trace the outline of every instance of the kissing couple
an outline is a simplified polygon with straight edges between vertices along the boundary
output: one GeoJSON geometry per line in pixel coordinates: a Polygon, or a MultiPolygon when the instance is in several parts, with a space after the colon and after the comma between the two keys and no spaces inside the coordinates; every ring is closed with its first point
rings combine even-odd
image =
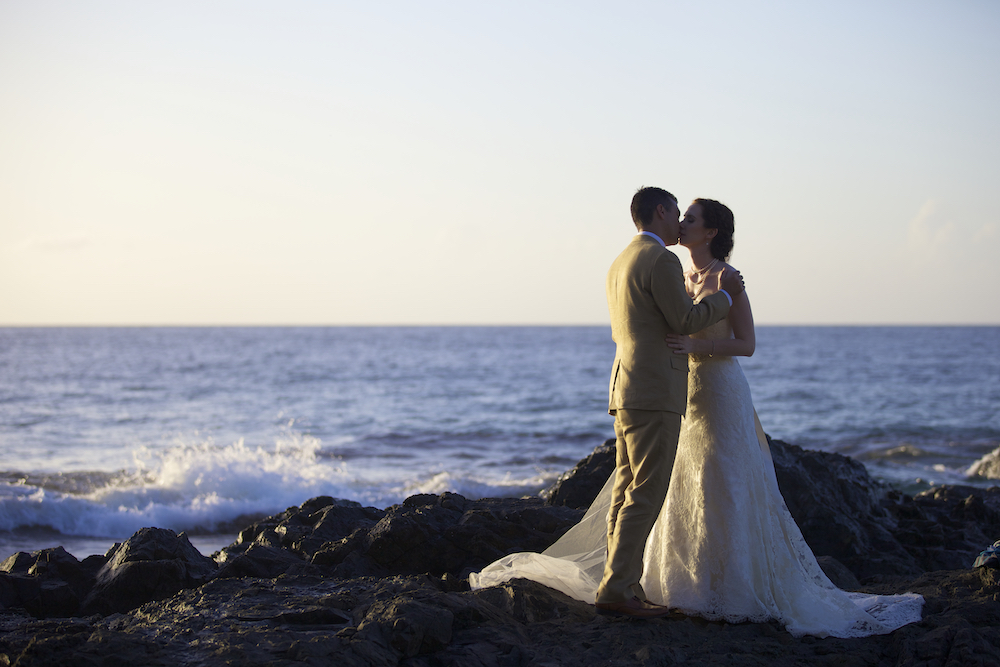
{"type": "Polygon", "coordinates": [[[729,208],[715,200],[695,199],[681,220],[676,197],[661,188],[643,187],[632,198],[631,214],[638,233],[612,264],[605,283],[616,353],[609,388],[609,413],[615,416],[616,469],[581,521],[543,553],[514,553],[469,576],[472,588],[486,588],[514,578],[529,578],[596,606],[599,613],[640,618],[658,618],[676,610],[686,615],[733,622],[777,620],[793,635],[856,637],[884,634],[921,618],[922,597],[914,594],[879,596],[838,590],[824,574],[787,509],[779,490],[766,438],[755,413],[748,384],[735,356],[752,356],[756,344],[752,313],[741,275],[726,262],[733,247],[734,217],[729,208]],[[685,274],[677,257],[665,248],[678,242],[691,253],[692,269],[685,274]]]}

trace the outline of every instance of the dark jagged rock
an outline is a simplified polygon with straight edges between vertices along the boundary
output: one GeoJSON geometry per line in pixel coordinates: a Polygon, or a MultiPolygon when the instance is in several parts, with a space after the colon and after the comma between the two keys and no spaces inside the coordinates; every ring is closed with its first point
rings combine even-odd
{"type": "Polygon", "coordinates": [[[454,493],[416,495],[384,511],[322,497],[260,521],[241,532],[236,543],[219,551],[215,558],[221,566],[218,577],[273,577],[283,574],[307,574],[312,567],[339,577],[380,576],[426,572],[459,576],[480,568],[512,551],[543,550],[578,520],[581,512],[569,508],[548,506],[538,499],[486,499],[474,502],[454,493]]]}
{"type": "Polygon", "coordinates": [[[0,571],[9,573],[20,574],[27,574],[29,569],[33,566],[37,557],[41,552],[36,552],[35,556],[26,552],[16,552],[5,559],[0,565],[0,571]]]}
{"type": "Polygon", "coordinates": [[[0,604],[4,609],[22,608],[38,618],[71,616],[79,611],[80,605],[92,588],[97,570],[104,564],[107,558],[98,556],[79,561],[62,547],[55,547],[31,553],[19,552],[8,557],[0,566],[0,586],[0,604]]]}
{"type": "Polygon", "coordinates": [[[308,500],[300,506],[288,508],[285,512],[260,520],[241,531],[235,543],[223,549],[217,557],[220,562],[226,562],[245,552],[252,544],[290,550],[305,560],[311,560],[314,554],[330,542],[339,541],[360,528],[369,528],[384,516],[384,511],[371,507],[365,507],[354,501],[332,498],[327,495],[308,500]]]}
{"type": "Polygon", "coordinates": [[[143,528],[125,542],[118,544],[108,552],[108,561],[97,574],[94,585],[82,606],[83,613],[110,613],[128,611],[146,602],[167,598],[182,589],[196,587],[208,581],[215,573],[217,566],[213,560],[202,555],[191,544],[183,533],[179,535],[167,529],[143,528]]]}
{"type": "Polygon", "coordinates": [[[267,546],[263,544],[253,543],[242,553],[227,557],[222,563],[216,575],[219,578],[273,578],[287,573],[292,574],[314,574],[319,573],[313,565],[305,561],[296,553],[276,546],[267,546]]]}
{"type": "Polygon", "coordinates": [[[615,462],[615,446],[616,440],[612,438],[607,440],[573,468],[564,474],[550,487],[538,494],[551,505],[562,505],[578,509],[586,509],[591,504],[614,470],[615,462]]]}
{"type": "Polygon", "coordinates": [[[43,579],[59,579],[82,589],[89,589],[93,578],[106,561],[108,557],[92,556],[80,561],[60,546],[41,550],[32,553],[18,552],[7,558],[0,566],[0,571],[15,574],[33,575],[43,579]]]}
{"type": "Polygon", "coordinates": [[[329,542],[339,540],[357,529],[372,526],[385,512],[372,508],[364,508],[359,503],[322,496],[308,500],[299,507],[292,507],[277,515],[262,519],[241,531],[236,542],[216,553],[215,559],[221,566],[217,576],[222,578],[259,577],[273,578],[283,574],[306,574],[318,572],[310,562],[314,554],[329,542]]]}
{"type": "Polygon", "coordinates": [[[894,518],[881,503],[889,489],[870,478],[863,464],[838,454],[806,450],[779,440],[770,440],[770,447],[779,487],[788,509],[815,554],[831,556],[846,565],[860,580],[876,574],[916,574],[923,571],[916,559],[900,544],[893,533],[897,526],[894,518]]]}
{"type": "Polygon", "coordinates": [[[791,513],[815,554],[832,556],[848,567],[862,580],[877,574],[917,574],[927,571],[970,567],[980,551],[1000,536],[1000,488],[983,489],[969,486],[948,486],[936,487],[912,497],[871,480],[863,466],[850,458],[834,454],[805,450],[775,439],[771,444],[779,486],[791,513]]]}
{"type": "Polygon", "coordinates": [[[312,562],[325,568],[336,576],[385,576],[393,574],[430,573],[437,575],[449,574],[464,576],[513,551],[542,551],[579,520],[581,512],[570,508],[548,506],[540,499],[486,499],[471,501],[456,494],[446,493],[439,496],[427,494],[410,497],[402,504],[388,508],[382,518],[368,530],[359,529],[340,542],[328,544],[314,555],[312,562]]]}
{"type": "Polygon", "coordinates": [[[446,647],[452,639],[454,614],[446,608],[416,599],[398,597],[384,601],[378,601],[369,607],[364,619],[352,637],[352,641],[367,641],[378,644],[380,648],[390,648],[402,658],[409,658],[417,655],[434,653],[446,647]]]}
{"type": "Polygon", "coordinates": [[[807,450],[772,439],[771,449],[780,488],[787,505],[807,542],[816,554],[835,557],[862,580],[875,575],[917,574],[927,571],[970,567],[980,551],[1000,536],[1000,487],[985,489],[968,486],[948,486],[936,487],[912,497],[872,480],[861,463],[840,455],[807,450]]]}
{"type": "Polygon", "coordinates": [[[310,576],[285,576],[274,579],[217,579],[198,588],[180,591],[172,597],[119,615],[42,621],[23,616],[0,616],[0,664],[37,665],[85,664],[100,667],[127,664],[158,665],[326,665],[432,665],[493,666],[563,664],[667,665],[680,664],[791,667],[802,665],[1000,665],[1000,571],[980,569],[929,573],[916,578],[888,577],[866,589],[878,593],[918,592],[927,599],[923,620],[887,635],[856,639],[793,637],[774,622],[731,624],[675,615],[641,622],[599,616],[593,607],[533,582],[518,579],[494,588],[470,592],[444,592],[440,580],[426,576],[344,579],[310,576]]]}
{"type": "Polygon", "coordinates": [[[911,497],[895,491],[888,494],[885,504],[897,522],[896,537],[914,557],[924,571],[962,568],[971,566],[980,551],[1000,537],[1000,488],[994,487],[986,489],[968,486],[948,485],[930,489],[911,497]]]}
{"type": "Polygon", "coordinates": [[[817,556],[817,562],[823,571],[835,586],[844,590],[852,591],[857,590],[862,586],[854,574],[845,566],[831,556],[817,556]]]}

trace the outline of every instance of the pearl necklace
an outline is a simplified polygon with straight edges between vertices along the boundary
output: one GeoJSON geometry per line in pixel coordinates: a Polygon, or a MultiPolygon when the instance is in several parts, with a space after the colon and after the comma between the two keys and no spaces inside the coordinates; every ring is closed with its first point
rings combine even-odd
{"type": "Polygon", "coordinates": [[[708,271],[717,264],[719,260],[717,258],[704,268],[699,270],[695,270],[692,264],[692,271],[690,279],[692,283],[698,284],[701,283],[708,274],[708,271]]]}

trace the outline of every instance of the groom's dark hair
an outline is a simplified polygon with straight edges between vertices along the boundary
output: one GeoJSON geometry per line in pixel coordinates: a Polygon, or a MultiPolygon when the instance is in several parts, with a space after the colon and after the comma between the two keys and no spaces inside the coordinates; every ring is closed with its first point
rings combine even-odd
{"type": "Polygon", "coordinates": [[[634,194],[631,204],[631,214],[636,227],[641,230],[651,224],[657,206],[661,204],[668,206],[672,203],[676,204],[677,200],[672,194],[660,188],[654,187],[642,187],[634,194]]]}

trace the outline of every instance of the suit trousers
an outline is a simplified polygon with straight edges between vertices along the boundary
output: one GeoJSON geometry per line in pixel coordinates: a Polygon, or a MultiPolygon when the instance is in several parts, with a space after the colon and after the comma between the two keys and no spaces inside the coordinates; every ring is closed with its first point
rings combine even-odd
{"type": "Polygon", "coordinates": [[[675,460],[682,416],[673,412],[627,409],[618,409],[615,416],[616,450],[616,466],[612,497],[608,518],[608,553],[602,581],[597,592],[596,601],[602,603],[624,602],[635,596],[645,600],[645,595],[639,583],[643,570],[642,560],[646,541],[659,514],[667,493],[675,460]]]}

